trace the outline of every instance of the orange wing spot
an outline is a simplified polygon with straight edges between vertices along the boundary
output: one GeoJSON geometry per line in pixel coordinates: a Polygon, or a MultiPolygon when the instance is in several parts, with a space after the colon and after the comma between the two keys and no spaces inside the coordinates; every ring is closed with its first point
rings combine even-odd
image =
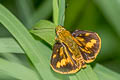
{"type": "Polygon", "coordinates": [[[63,47],[61,47],[60,50],[60,56],[63,56],[64,52],[63,54],[63,47]]]}
{"type": "Polygon", "coordinates": [[[81,36],[82,36],[82,34],[78,35],[81,36]]]}
{"type": "Polygon", "coordinates": [[[90,34],[91,33],[86,33],[85,36],[89,36],[90,34]]]}
{"type": "Polygon", "coordinates": [[[56,67],[59,68],[60,68],[61,63],[59,62],[58,61],[56,67]]]}
{"type": "Polygon", "coordinates": [[[62,67],[67,65],[69,62],[73,65],[72,61],[68,58],[66,59],[62,59],[59,63],[58,61],[56,67],[59,68],[62,66],[62,67]]]}
{"type": "Polygon", "coordinates": [[[72,60],[69,58],[67,58],[67,63],[71,63],[72,67],[74,65],[72,60]]]}
{"type": "Polygon", "coordinates": [[[67,62],[71,62],[71,59],[69,58],[67,58],[67,62]]]}
{"type": "Polygon", "coordinates": [[[76,39],[83,42],[84,40],[85,42],[84,38],[78,37],[76,37],[76,39]]]}
{"type": "Polygon", "coordinates": [[[97,41],[93,39],[85,45],[87,46],[85,47],[91,48],[92,48],[92,47],[96,42],[97,41]]]}
{"type": "Polygon", "coordinates": [[[56,58],[56,54],[54,54],[53,57],[53,59],[56,58]]]}
{"type": "Polygon", "coordinates": [[[88,53],[89,53],[91,52],[86,50],[82,48],[81,49],[82,51],[88,53]]]}
{"type": "Polygon", "coordinates": [[[66,59],[62,59],[61,62],[61,66],[65,66],[67,64],[67,60],[66,59]]]}

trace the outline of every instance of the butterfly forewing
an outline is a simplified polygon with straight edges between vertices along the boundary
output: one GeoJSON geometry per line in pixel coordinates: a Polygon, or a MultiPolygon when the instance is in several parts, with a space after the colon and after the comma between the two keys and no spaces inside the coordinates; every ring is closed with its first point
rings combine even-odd
{"type": "Polygon", "coordinates": [[[73,32],[72,35],[73,36],[77,39],[78,42],[76,42],[79,46],[80,51],[86,63],[90,63],[90,62],[94,61],[99,52],[101,45],[101,41],[97,33],[93,32],[85,31],[81,30],[77,30],[73,32]]]}
{"type": "Polygon", "coordinates": [[[54,44],[53,51],[53,53],[51,57],[51,66],[53,70],[59,73],[64,74],[68,74],[77,72],[81,67],[81,65],[77,66],[79,65],[76,65],[76,62],[70,57],[71,53],[70,52],[67,48],[68,47],[63,46],[61,43],[57,42],[54,44]]]}

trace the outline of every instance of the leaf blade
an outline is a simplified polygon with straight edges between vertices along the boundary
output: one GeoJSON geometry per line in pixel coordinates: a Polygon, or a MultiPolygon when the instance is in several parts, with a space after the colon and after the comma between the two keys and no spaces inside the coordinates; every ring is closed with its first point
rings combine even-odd
{"type": "Polygon", "coordinates": [[[18,44],[13,38],[0,38],[0,53],[20,53],[24,54],[24,52],[18,44]],[[6,44],[7,44],[7,45],[6,46],[6,44]]]}
{"type": "Polygon", "coordinates": [[[6,8],[1,5],[0,6],[0,21],[8,30],[15,38],[17,40],[24,50],[29,58],[32,62],[39,73],[43,79],[47,79],[45,80],[52,79],[57,79],[55,80],[59,79],[55,77],[54,76],[51,72],[50,67],[48,64],[49,64],[48,55],[47,58],[42,57],[45,56],[43,55],[50,52],[51,53],[49,49],[44,45],[42,45],[42,43],[38,45],[37,43],[30,34],[20,22],[9,12],[6,8]],[[46,50],[42,47],[44,47],[49,50],[48,51],[47,53],[46,50]],[[48,72],[43,74],[43,72],[44,72],[46,71],[48,72]]]}
{"type": "Polygon", "coordinates": [[[41,20],[32,28],[34,29],[30,30],[30,32],[39,37],[47,42],[51,45],[53,45],[55,42],[54,37],[55,39],[55,27],[58,26],[49,21],[45,20],[41,20]],[[51,38],[51,39],[50,40],[50,38],[51,38]]]}
{"type": "Polygon", "coordinates": [[[25,80],[31,80],[29,79],[35,80],[39,80],[39,76],[38,78],[37,73],[19,64],[10,62],[6,60],[2,59],[0,59],[0,65],[1,63],[0,68],[0,70],[3,70],[4,72],[4,74],[14,77],[18,79],[25,80]],[[17,74],[16,75],[16,73],[17,73],[17,74]]]}
{"type": "Polygon", "coordinates": [[[120,78],[120,74],[116,73],[115,72],[108,69],[99,64],[97,64],[94,69],[94,70],[97,74],[100,80],[119,80],[120,78]]]}
{"type": "Polygon", "coordinates": [[[59,13],[58,18],[58,25],[60,25],[64,26],[65,14],[65,0],[59,0],[59,11],[58,15],[59,13]]]}
{"type": "Polygon", "coordinates": [[[58,16],[59,12],[58,14],[59,10],[58,5],[58,0],[53,0],[53,16],[54,24],[58,25],[58,16]]]}

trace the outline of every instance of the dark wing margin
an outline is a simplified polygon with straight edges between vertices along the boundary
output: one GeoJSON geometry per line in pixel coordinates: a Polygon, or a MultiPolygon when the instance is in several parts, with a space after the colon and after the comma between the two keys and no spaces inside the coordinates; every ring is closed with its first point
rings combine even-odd
{"type": "Polygon", "coordinates": [[[71,52],[66,50],[69,50],[65,48],[67,47],[64,47],[61,43],[57,42],[54,44],[53,51],[51,58],[51,63],[50,64],[51,66],[54,71],[62,74],[71,74],[77,72],[80,68],[81,67],[77,67],[72,61],[70,57],[69,58],[66,52],[66,51],[69,52],[71,52]]]}
{"type": "Polygon", "coordinates": [[[77,30],[73,32],[72,35],[73,36],[77,39],[78,42],[75,43],[78,43],[80,51],[86,63],[88,63],[93,62],[96,58],[96,57],[98,54],[100,50],[101,46],[101,40],[97,33],[88,31],[81,30],[77,30]],[[79,45],[80,44],[82,45],[79,45]]]}

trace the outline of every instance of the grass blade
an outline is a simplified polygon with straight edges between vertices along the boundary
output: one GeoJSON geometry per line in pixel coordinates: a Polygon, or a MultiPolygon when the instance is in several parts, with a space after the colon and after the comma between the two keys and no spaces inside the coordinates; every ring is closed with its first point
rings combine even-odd
{"type": "Polygon", "coordinates": [[[1,53],[0,56],[1,56],[8,60],[9,61],[17,63],[20,63],[21,65],[22,61],[20,60],[18,60],[20,59],[13,54],[11,53],[1,53]]]}
{"type": "Polygon", "coordinates": [[[43,79],[48,80],[48,79],[57,80],[57,78],[52,74],[49,64],[50,59],[49,61],[48,57],[50,56],[45,56],[46,52],[47,54],[51,54],[49,52],[50,50],[48,49],[49,51],[47,52],[47,48],[44,44],[43,46],[42,43],[38,45],[31,35],[30,34],[25,28],[24,25],[19,22],[6,8],[1,5],[0,6],[0,21],[8,30],[15,38],[19,43],[26,53],[29,58],[32,62],[35,67],[43,79]],[[44,56],[48,58],[46,58],[42,57],[44,56]]]}
{"type": "Polygon", "coordinates": [[[83,69],[79,72],[76,74],[76,76],[78,79],[79,80],[99,80],[96,74],[92,69],[90,65],[87,65],[87,68],[83,69]]]}
{"type": "Polygon", "coordinates": [[[94,69],[94,70],[97,74],[100,80],[119,80],[120,78],[120,74],[117,73],[106,68],[99,64],[97,64],[94,69]]]}
{"type": "MultiPolygon", "coordinates": [[[[36,75],[38,74],[33,71],[19,64],[15,63],[9,62],[3,59],[0,59],[0,65],[1,63],[0,67],[0,70],[4,70],[2,71],[6,72],[7,75],[14,77],[21,80],[39,80],[39,77],[36,75]],[[17,73],[17,74],[16,75],[16,73],[17,73]]],[[[4,72],[4,74],[5,74],[5,73],[4,72]]]]}
{"type": "Polygon", "coordinates": [[[59,15],[58,10],[59,12],[58,4],[58,0],[53,0],[53,18],[54,24],[58,25],[58,13],[59,15]]]}
{"type": "Polygon", "coordinates": [[[0,53],[25,53],[23,51],[18,44],[13,38],[0,38],[0,53]],[[6,46],[6,44],[7,44],[7,45],[6,46]]]}
{"type": "Polygon", "coordinates": [[[59,0],[59,16],[58,21],[58,25],[60,25],[64,26],[65,13],[65,0],[59,0]]]}
{"type": "Polygon", "coordinates": [[[19,80],[17,79],[16,78],[11,76],[5,73],[7,72],[0,70],[0,80],[19,80]]]}
{"type": "Polygon", "coordinates": [[[39,37],[47,42],[51,45],[53,45],[55,42],[54,37],[55,39],[55,29],[56,25],[50,22],[45,20],[42,20],[38,22],[33,28],[30,32],[39,37]],[[46,36],[46,34],[47,34],[47,35],[46,36]],[[50,38],[51,38],[51,39],[50,40],[50,38]]]}

